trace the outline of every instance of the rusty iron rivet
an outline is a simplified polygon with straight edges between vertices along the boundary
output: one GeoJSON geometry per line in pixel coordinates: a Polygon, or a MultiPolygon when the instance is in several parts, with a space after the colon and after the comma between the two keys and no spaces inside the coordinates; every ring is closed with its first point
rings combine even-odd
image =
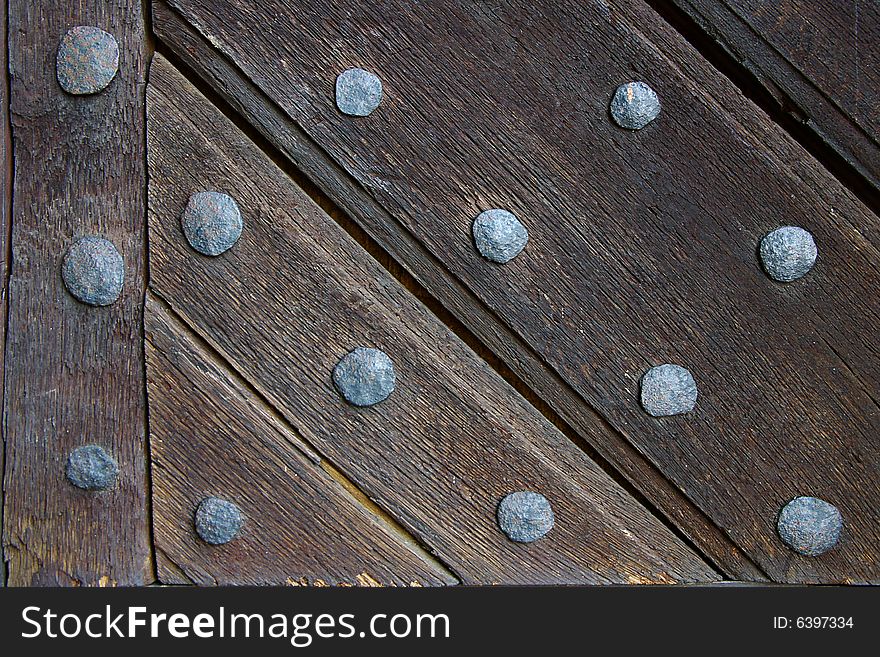
{"type": "Polygon", "coordinates": [[[698,395],[695,380],[688,369],[671,363],[653,367],[646,372],[641,381],[641,403],[646,412],[655,417],[671,416],[690,412],[695,407],[698,395]]]}
{"type": "Polygon", "coordinates": [[[342,113],[352,116],[368,116],[377,108],[381,101],[383,92],[381,80],[375,74],[360,68],[351,68],[341,73],[336,79],[336,103],[338,108],[342,113]]]}
{"type": "Polygon", "coordinates": [[[356,406],[371,406],[384,400],[395,390],[396,376],[392,361],[383,351],[371,348],[358,347],[342,358],[334,368],[332,378],[337,389],[348,402],[356,406]]]}
{"type": "Polygon", "coordinates": [[[521,253],[528,241],[528,231],[515,215],[503,209],[490,209],[479,214],[473,223],[472,232],[476,247],[484,257],[496,263],[503,264],[508,262],[521,253]]]}
{"type": "Polygon", "coordinates": [[[497,511],[497,518],[498,524],[503,533],[512,541],[524,543],[534,542],[547,534],[554,527],[555,518],[549,501],[541,494],[529,491],[519,491],[507,495],[500,501],[497,511]]]}
{"type": "Polygon", "coordinates": [[[120,296],[124,282],[124,263],[121,255],[112,242],[95,236],[89,236],[80,239],[71,246],[65,255],[62,266],[62,278],[69,292],[81,302],[94,306],[106,306],[115,302],[120,296]]]}
{"type": "Polygon", "coordinates": [[[661,110],[659,98],[652,88],[643,82],[637,81],[623,84],[616,89],[610,105],[610,111],[614,120],[620,127],[631,130],[638,130],[644,127],[657,118],[661,110]]]}
{"type": "Polygon", "coordinates": [[[194,193],[189,199],[181,219],[182,229],[187,240],[193,249],[204,255],[217,256],[231,248],[241,236],[243,225],[241,214],[237,204],[233,198],[226,194],[213,191],[194,193]]]}
{"type": "Polygon", "coordinates": [[[101,447],[97,445],[86,445],[73,450],[68,458],[66,466],[66,476],[70,483],[83,490],[98,491],[109,489],[115,484],[120,470],[115,460],[101,447]]]}
{"type": "Polygon", "coordinates": [[[818,255],[817,248],[811,233],[799,227],[793,226],[784,226],[769,233],[762,240],[760,246],[760,255],[765,272],[773,279],[780,282],[791,282],[804,276],[811,270],[815,263],[818,255]]]}
{"type": "Polygon", "coordinates": [[[843,524],[841,513],[835,506],[819,498],[805,496],[801,496],[792,500],[783,507],[777,520],[777,530],[782,541],[793,550],[801,555],[813,557],[818,556],[828,551],[838,543],[843,524]]]}
{"type": "Polygon", "coordinates": [[[237,537],[244,523],[245,519],[241,510],[235,503],[216,497],[207,497],[200,502],[195,513],[195,525],[198,535],[206,542],[212,545],[218,545],[228,543],[237,537]]]}
{"type": "Polygon", "coordinates": [[[68,31],[61,40],[56,57],[56,75],[59,83],[63,90],[70,94],[81,95],[93,94],[107,87],[116,75],[119,63],[119,46],[114,36],[96,27],[88,26],[77,26],[68,31]]]}

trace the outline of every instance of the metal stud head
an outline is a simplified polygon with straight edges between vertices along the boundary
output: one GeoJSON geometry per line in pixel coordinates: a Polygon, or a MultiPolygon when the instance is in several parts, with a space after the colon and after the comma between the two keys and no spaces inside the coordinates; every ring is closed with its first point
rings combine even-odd
{"type": "Polygon", "coordinates": [[[502,209],[490,209],[479,214],[473,223],[472,232],[476,247],[484,257],[494,262],[501,264],[507,263],[521,253],[528,241],[528,231],[514,214],[502,209]]]}
{"type": "Polygon", "coordinates": [[[182,215],[181,224],[185,237],[193,249],[206,256],[217,256],[231,248],[240,237],[243,229],[243,223],[240,211],[234,199],[226,194],[213,191],[194,193],[190,198],[182,215]]]}
{"type": "Polygon", "coordinates": [[[369,115],[377,108],[381,101],[383,92],[381,80],[375,74],[360,68],[351,68],[341,73],[336,79],[336,103],[339,110],[344,114],[361,117],[369,115]]]}
{"type": "Polygon", "coordinates": [[[659,98],[652,88],[643,82],[636,81],[624,84],[617,88],[610,105],[610,111],[613,119],[622,128],[633,130],[638,130],[644,127],[657,118],[661,110],[659,98]]]}
{"type": "Polygon", "coordinates": [[[813,497],[802,496],[794,499],[782,508],[777,523],[777,530],[782,541],[795,552],[805,556],[816,557],[828,551],[838,543],[843,525],[842,517],[839,510],[833,505],[821,499],[813,497]]]}
{"type": "Polygon", "coordinates": [[[791,226],[784,226],[769,233],[762,240],[760,246],[760,255],[763,267],[767,274],[773,279],[780,282],[791,282],[804,276],[811,270],[815,263],[818,255],[817,248],[811,233],[799,227],[791,226]]]}
{"type": "Polygon", "coordinates": [[[545,536],[554,526],[555,519],[549,501],[541,494],[529,491],[519,491],[508,495],[500,501],[497,511],[497,519],[499,527],[512,541],[525,543],[533,542],[545,536]]]}
{"type": "Polygon", "coordinates": [[[107,87],[118,72],[119,58],[119,47],[115,38],[110,34],[96,27],[88,26],[77,26],[68,31],[62,39],[56,55],[56,76],[61,87],[68,93],[76,95],[93,94],[107,87]]]}
{"type": "Polygon", "coordinates": [[[106,306],[115,302],[120,296],[124,282],[124,263],[122,257],[112,242],[95,236],[89,236],[79,240],[72,245],[66,254],[62,266],[62,278],[69,292],[81,302],[94,306],[106,306]]]}
{"type": "Polygon", "coordinates": [[[221,545],[231,541],[237,537],[245,521],[243,513],[239,507],[232,502],[216,497],[209,497],[202,500],[198,506],[195,515],[195,527],[198,534],[204,541],[212,545],[221,545]]]}
{"type": "Polygon", "coordinates": [[[647,413],[655,417],[671,416],[690,412],[695,407],[697,399],[697,388],[693,377],[687,368],[669,363],[650,368],[643,377],[641,383],[641,402],[644,409],[647,413]]]}
{"type": "Polygon", "coordinates": [[[105,490],[113,487],[118,477],[119,469],[115,460],[101,447],[97,445],[88,445],[74,449],[69,456],[66,465],[66,475],[69,482],[75,486],[84,490],[95,491],[105,490]]]}
{"type": "Polygon", "coordinates": [[[340,394],[351,404],[362,407],[376,404],[386,399],[395,390],[396,376],[392,361],[385,353],[378,349],[359,347],[342,358],[333,370],[333,381],[340,394]]]}

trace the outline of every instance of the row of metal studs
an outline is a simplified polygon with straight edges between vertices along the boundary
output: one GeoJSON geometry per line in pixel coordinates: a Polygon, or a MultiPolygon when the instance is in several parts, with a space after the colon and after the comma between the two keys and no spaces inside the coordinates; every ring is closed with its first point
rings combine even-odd
{"type": "MultiPolygon", "coordinates": [[[[93,94],[105,88],[117,73],[119,53],[115,37],[97,28],[81,26],[68,31],[59,47],[56,63],[58,82],[70,94],[93,94]]],[[[114,244],[98,236],[87,236],[72,245],[65,256],[61,275],[70,293],[84,303],[96,306],[110,305],[118,299],[124,282],[124,262],[114,244]]],[[[236,201],[224,193],[209,191],[193,194],[181,218],[182,230],[192,248],[205,255],[216,256],[231,248],[242,234],[243,222],[236,201]]],[[[801,554],[815,557],[836,545],[843,523],[838,508],[818,498],[797,497],[782,508],[776,526],[784,543],[801,554]]],[[[382,350],[359,347],[343,357],[333,370],[333,381],[340,394],[354,406],[370,406],[387,399],[397,382],[392,361],[382,350]]],[[[657,417],[691,412],[697,402],[697,388],[691,372],[679,365],[665,364],[650,369],[641,380],[641,403],[646,412],[657,417]]],[[[806,274],[816,261],[817,251],[811,234],[799,227],[785,226],[763,237],[759,250],[766,273],[777,281],[790,282],[806,274]]],[[[555,524],[551,507],[545,496],[528,490],[508,494],[498,505],[497,520],[502,531],[514,542],[532,542],[544,536],[555,524]]],[[[518,256],[528,243],[528,231],[514,214],[496,207],[481,213],[473,223],[472,232],[476,248],[486,258],[501,265],[518,256]]],[[[655,92],[644,82],[632,82],[621,85],[611,99],[610,114],[619,127],[639,131],[659,116],[661,104],[655,92]]],[[[72,451],[65,468],[69,482],[86,490],[105,490],[115,485],[119,465],[101,446],[87,445],[72,451]]],[[[336,103],[340,111],[351,116],[369,116],[378,106],[382,97],[382,83],[376,75],[358,67],[341,72],[336,81],[336,103]]],[[[197,506],[194,521],[198,535],[209,544],[224,544],[238,535],[244,523],[244,514],[236,504],[220,498],[208,497],[197,506]]]]}

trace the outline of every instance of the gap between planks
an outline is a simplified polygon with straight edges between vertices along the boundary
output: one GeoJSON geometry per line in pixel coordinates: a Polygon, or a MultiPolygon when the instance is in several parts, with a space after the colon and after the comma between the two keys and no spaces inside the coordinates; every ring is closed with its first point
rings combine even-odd
{"type": "Polygon", "coordinates": [[[665,22],[680,35],[713,67],[735,85],[744,96],[758,107],[783,131],[809,153],[824,168],[876,215],[880,217],[880,197],[878,190],[865,174],[852,164],[827,141],[808,116],[803,116],[796,107],[788,108],[742,63],[720,42],[721,34],[717,40],[709,34],[691,17],[669,0],[643,0],[665,22]]]}
{"type": "MultiPolygon", "coordinates": [[[[7,44],[8,22],[8,3],[3,2],[0,6],[0,67],[0,161],[0,228],[0,250],[3,260],[0,264],[0,347],[0,419],[0,433],[2,433],[2,445],[0,445],[0,532],[4,526],[3,517],[5,505],[5,493],[6,433],[4,396],[5,386],[5,358],[6,336],[8,329],[8,309],[9,289],[12,255],[12,230],[11,215],[13,192],[14,155],[11,140],[11,124],[9,118],[9,102],[11,85],[8,74],[8,51],[7,44]]],[[[0,587],[5,587],[8,575],[8,566],[0,548],[0,587]]]]}
{"type": "MultiPolygon", "coordinates": [[[[642,492],[591,445],[523,380],[493,351],[470,330],[339,206],[301,171],[271,142],[258,129],[252,125],[197,73],[180,58],[160,36],[154,35],[157,53],[165,57],[279,168],[396,280],[428,309],[430,313],[458,337],[561,432],[681,541],[708,563],[719,576],[731,580],[731,576],[713,555],[702,549],[642,492]]],[[[770,580],[765,571],[730,542],[729,548],[736,551],[750,573],[746,575],[758,581],[770,580]]],[[[584,406],[607,432],[614,434],[622,444],[628,445],[626,439],[588,404],[584,406]]],[[[514,341],[534,359],[550,371],[540,356],[509,331],[503,328],[506,339],[514,341]]],[[[653,473],[669,485],[677,490],[664,474],[648,463],[653,473]]],[[[693,507],[705,523],[714,525],[702,511],[693,507]]],[[[447,276],[453,277],[439,261],[438,266],[447,276]]],[[[568,387],[560,378],[557,385],[568,387]]],[[[719,537],[726,539],[726,535],[719,531],[719,537]]],[[[502,324],[496,320],[496,326],[502,329],[502,324]]]]}
{"type": "MultiPolygon", "coordinates": [[[[159,585],[159,567],[160,550],[157,546],[152,496],[153,488],[151,454],[152,454],[149,403],[149,387],[146,372],[146,337],[142,345],[142,357],[145,369],[145,374],[143,384],[146,403],[143,410],[144,416],[146,460],[145,474],[149,493],[146,502],[146,511],[149,533],[149,547],[152,554],[153,582],[159,585]]],[[[148,72],[140,93],[144,129],[144,168],[145,176],[144,185],[145,193],[143,254],[145,285],[142,306],[145,311],[149,293],[150,272],[149,249],[149,232],[148,228],[149,210],[148,194],[150,173],[148,163],[147,140],[147,112],[146,93],[148,72]]],[[[152,60],[156,50],[157,41],[153,30],[151,6],[149,0],[142,0],[142,19],[144,26],[144,44],[148,65],[152,60]]],[[[190,579],[163,551],[161,556],[167,563],[171,563],[185,578],[190,579]]],[[[142,312],[142,334],[146,336],[146,315],[142,312]]]]}
{"type": "MultiPolygon", "coordinates": [[[[201,352],[205,359],[211,361],[225,372],[241,387],[246,390],[263,404],[267,413],[297,441],[290,441],[290,445],[296,449],[310,462],[318,466],[347,492],[351,499],[352,503],[365,509],[379,525],[402,542],[414,553],[460,584],[461,578],[449,565],[443,562],[381,507],[376,504],[317,449],[290,423],[260,391],[256,388],[204,337],[194,328],[191,322],[154,289],[148,288],[145,297],[147,303],[154,303],[167,315],[201,352]]],[[[174,563],[167,555],[163,554],[165,560],[174,563]]]]}

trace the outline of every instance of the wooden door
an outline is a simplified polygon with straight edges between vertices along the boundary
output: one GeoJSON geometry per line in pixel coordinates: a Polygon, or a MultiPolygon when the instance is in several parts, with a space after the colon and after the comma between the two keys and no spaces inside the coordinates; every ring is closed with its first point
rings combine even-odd
{"type": "Polygon", "coordinates": [[[878,12],[820,11],[809,1],[781,3],[776,17],[758,3],[623,0],[587,2],[289,2],[228,0],[116,0],[85,7],[9,3],[9,98],[3,100],[5,295],[3,548],[10,585],[201,584],[377,585],[694,583],[727,580],[799,583],[878,583],[880,417],[878,171],[876,125],[878,12]],[[118,71],[95,93],[68,93],[57,53],[63,37],[76,25],[99,26],[119,44],[118,71]],[[105,306],[82,303],[66,269],[71,248],[83,238],[108,239],[121,258],[125,283],[105,306]],[[75,449],[101,447],[86,464],[109,476],[106,486],[77,487],[75,449]],[[765,236],[788,225],[801,242],[761,248],[765,236]],[[858,29],[859,43],[836,48],[830,32],[858,29]],[[504,224],[496,233],[474,231],[477,218],[504,224]],[[634,109],[639,126],[618,114],[634,109]]]}

